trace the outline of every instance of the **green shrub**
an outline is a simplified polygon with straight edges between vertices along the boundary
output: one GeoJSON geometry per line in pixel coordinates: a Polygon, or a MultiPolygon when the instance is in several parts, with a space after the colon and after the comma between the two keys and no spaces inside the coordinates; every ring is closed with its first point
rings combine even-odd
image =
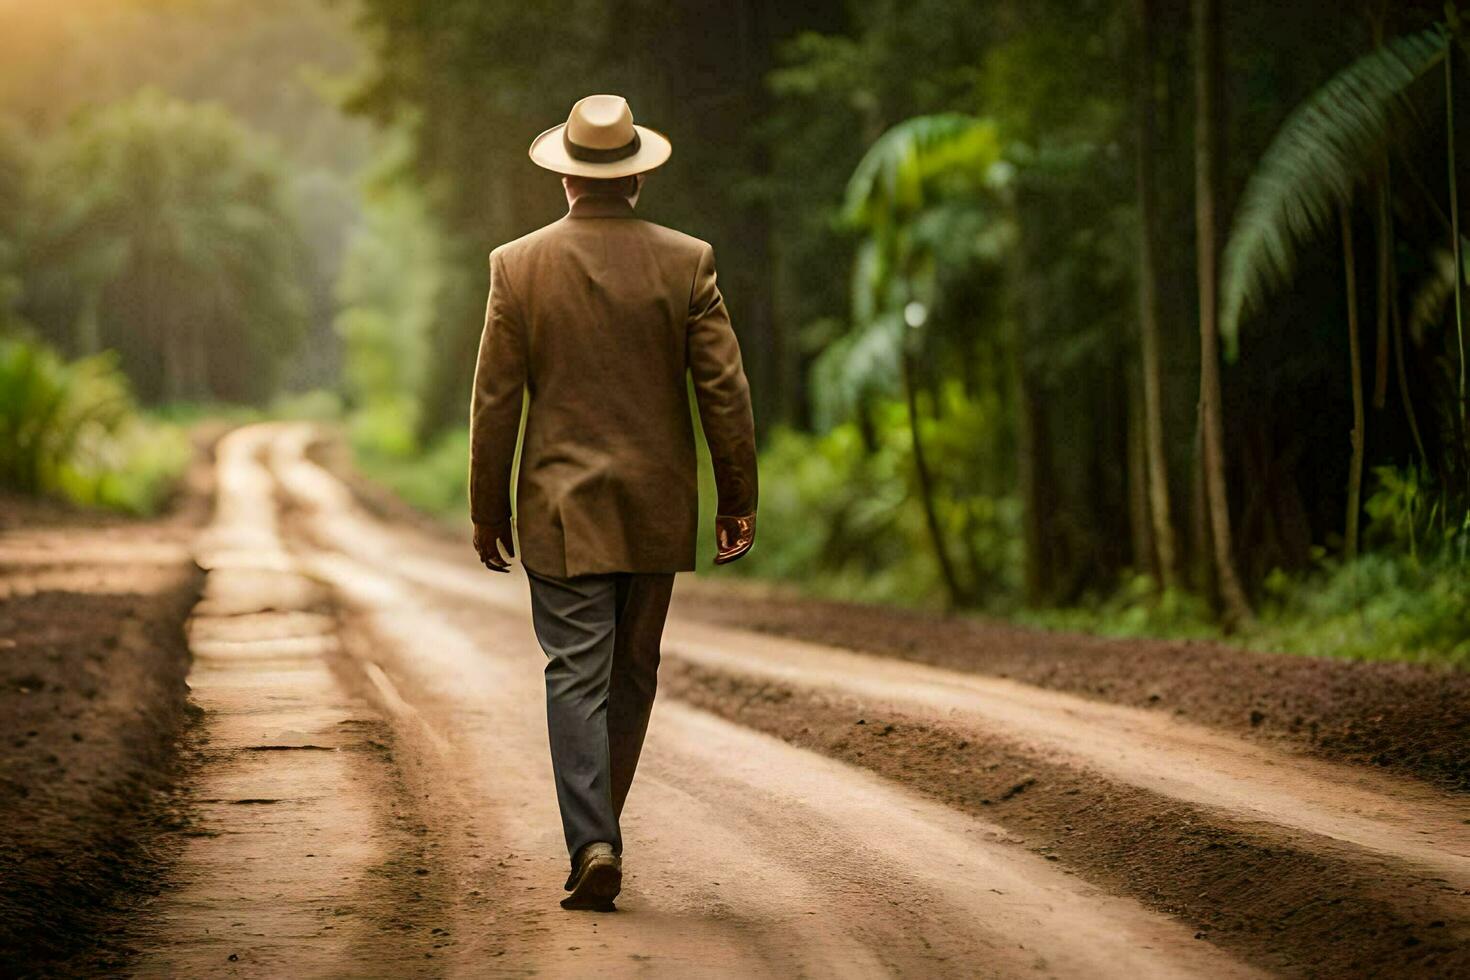
{"type": "Polygon", "coordinates": [[[1268,577],[1256,620],[1239,633],[1225,636],[1204,600],[1180,591],[1159,595],[1148,576],[1134,577],[1109,596],[1064,609],[1024,610],[1017,617],[1030,625],[1110,636],[1219,639],[1253,649],[1362,660],[1419,661],[1470,667],[1470,566],[1448,546],[1426,560],[1394,551],[1369,552],[1350,564],[1326,562],[1314,573],[1293,576],[1277,570],[1268,577]]]}
{"type": "Polygon", "coordinates": [[[128,385],[111,355],[100,355],[68,363],[41,345],[18,340],[0,340],[0,485],[22,493],[56,495],[79,504],[147,514],[159,506],[188,461],[190,449],[182,432],[174,427],[144,420],[137,412],[128,385]]]}
{"type": "Polygon", "coordinates": [[[1219,629],[1209,604],[1199,597],[1178,588],[1160,592],[1155,579],[1143,573],[1126,577],[1115,592],[1103,597],[1089,597],[1074,606],[1059,608],[1021,609],[1015,612],[1015,618],[1028,625],[1042,628],[1086,632],[1098,635],[1123,637],[1207,638],[1220,636],[1219,629]]]}
{"type": "Polygon", "coordinates": [[[1294,652],[1372,660],[1425,660],[1470,667],[1470,566],[1448,549],[1426,560],[1396,553],[1370,553],[1347,565],[1328,565],[1316,574],[1299,580],[1273,576],[1270,598],[1262,607],[1260,621],[1248,638],[1252,644],[1294,652]]]}
{"type": "Polygon", "coordinates": [[[388,488],[410,505],[444,520],[468,522],[468,461],[469,441],[467,428],[452,429],[440,435],[420,453],[408,428],[398,426],[395,420],[382,411],[381,404],[378,411],[358,414],[352,418],[349,431],[357,463],[366,476],[388,488]]]}
{"type": "Polygon", "coordinates": [[[282,419],[333,422],[342,419],[344,409],[342,397],[338,393],[324,389],[312,389],[304,392],[295,392],[278,395],[272,400],[268,412],[269,416],[282,419]]]}
{"type": "MultiPolygon", "coordinates": [[[[845,422],[818,436],[784,429],[773,432],[762,454],[760,520],[756,548],[750,559],[730,567],[740,574],[787,580],[819,595],[856,600],[934,606],[945,595],[922,507],[914,488],[911,448],[904,405],[898,401],[873,407],[875,447],[865,447],[858,425],[845,422]]],[[[1019,505],[1013,496],[986,493],[982,447],[990,420],[984,406],[954,396],[949,399],[943,426],[926,419],[926,442],[939,482],[934,503],[951,555],[983,604],[1001,602],[1018,587],[1020,560],[1019,505]]]]}

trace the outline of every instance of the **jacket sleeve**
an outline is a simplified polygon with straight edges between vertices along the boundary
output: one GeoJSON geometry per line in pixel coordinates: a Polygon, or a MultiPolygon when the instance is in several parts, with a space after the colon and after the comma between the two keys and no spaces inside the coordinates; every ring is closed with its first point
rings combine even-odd
{"type": "Polygon", "coordinates": [[[477,524],[496,525],[511,520],[510,482],[519,433],[527,371],[527,358],[524,328],[516,310],[500,256],[492,251],[490,258],[490,285],[484,328],[478,352],[471,403],[469,496],[472,520],[477,524]]]}
{"type": "Polygon", "coordinates": [[[755,437],[749,390],[738,343],[716,281],[713,248],[704,245],[691,291],[687,341],[687,358],[701,422],[711,454],[718,495],[718,515],[745,516],[755,514],[757,503],[757,467],[755,437]]]}

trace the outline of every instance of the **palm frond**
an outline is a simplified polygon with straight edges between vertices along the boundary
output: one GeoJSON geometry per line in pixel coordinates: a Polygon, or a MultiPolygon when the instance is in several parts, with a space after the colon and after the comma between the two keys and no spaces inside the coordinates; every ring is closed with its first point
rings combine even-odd
{"type": "Polygon", "coordinates": [[[922,209],[932,196],[934,179],[942,175],[968,175],[977,185],[986,179],[992,166],[1002,158],[998,131],[992,122],[957,112],[915,117],[893,126],[873,144],[856,168],[848,184],[844,213],[847,220],[857,226],[870,228],[922,209]]]}
{"type": "Polygon", "coordinates": [[[1394,40],[1350,65],[1321,87],[1288,117],[1263,156],[1244,193],[1223,259],[1220,332],[1229,351],[1237,349],[1240,320],[1259,309],[1269,291],[1288,284],[1296,272],[1299,249],[1332,226],[1336,209],[1352,200],[1355,189],[1370,179],[1381,158],[1401,130],[1406,117],[1404,97],[1408,89],[1444,58],[1447,44],[1444,28],[1438,26],[1394,40]]]}
{"type": "Polygon", "coordinates": [[[906,329],[899,314],[885,314],[876,317],[831,343],[814,361],[811,371],[814,412],[819,428],[828,428],[851,416],[865,400],[897,394],[900,382],[899,367],[906,329]]]}

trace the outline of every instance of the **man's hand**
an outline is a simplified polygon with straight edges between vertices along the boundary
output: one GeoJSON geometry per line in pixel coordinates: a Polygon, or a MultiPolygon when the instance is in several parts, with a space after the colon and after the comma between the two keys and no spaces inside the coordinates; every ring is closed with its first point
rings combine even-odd
{"type": "Polygon", "coordinates": [[[733,562],[749,551],[753,544],[755,535],[755,514],[745,516],[717,516],[716,523],[717,554],[714,562],[718,565],[733,562]]]}
{"type": "Polygon", "coordinates": [[[473,538],[474,546],[483,564],[492,571],[509,572],[509,564],[507,559],[515,556],[513,536],[510,521],[499,524],[475,524],[473,538]],[[504,558],[501,551],[503,547],[504,558]]]}

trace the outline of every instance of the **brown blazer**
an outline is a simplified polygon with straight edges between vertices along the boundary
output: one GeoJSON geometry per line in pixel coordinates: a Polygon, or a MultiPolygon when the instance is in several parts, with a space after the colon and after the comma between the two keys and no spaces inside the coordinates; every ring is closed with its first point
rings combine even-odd
{"type": "Polygon", "coordinates": [[[579,197],[566,217],[490,253],[491,284],[471,406],[470,499],[476,524],[500,524],[511,518],[511,478],[525,391],[529,393],[517,484],[516,521],[523,563],[538,573],[563,577],[606,572],[670,572],[694,568],[698,512],[696,457],[686,375],[690,376],[715,472],[719,515],[753,515],[757,496],[756,450],[748,387],[735,334],[717,285],[712,247],[703,241],[635,217],[631,204],[619,196],[579,197]]]}

